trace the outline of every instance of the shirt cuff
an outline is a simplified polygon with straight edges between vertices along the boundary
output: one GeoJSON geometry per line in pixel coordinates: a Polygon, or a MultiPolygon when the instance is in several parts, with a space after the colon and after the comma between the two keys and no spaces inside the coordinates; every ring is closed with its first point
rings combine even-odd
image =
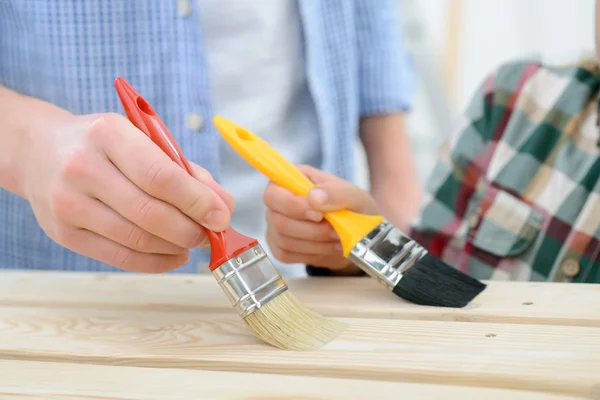
{"type": "MultiPolygon", "coordinates": [[[[312,265],[306,265],[306,271],[308,276],[336,276],[333,272],[333,271],[327,268],[314,266],[312,265]]],[[[360,275],[353,275],[351,276],[362,277],[368,275],[363,271],[361,270],[359,274],[360,275]]],[[[345,275],[343,276],[347,276],[349,275],[345,275]]]]}

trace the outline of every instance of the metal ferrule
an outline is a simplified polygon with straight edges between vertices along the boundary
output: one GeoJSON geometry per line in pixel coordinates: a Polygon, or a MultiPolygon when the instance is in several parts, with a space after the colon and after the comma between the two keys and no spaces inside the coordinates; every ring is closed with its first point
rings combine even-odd
{"type": "Polygon", "coordinates": [[[244,318],[286,290],[287,286],[282,278],[269,259],[260,245],[256,245],[215,269],[212,273],[238,313],[244,318]]]}
{"type": "Polygon", "coordinates": [[[427,250],[402,232],[389,222],[385,221],[381,223],[359,242],[353,249],[349,255],[349,259],[369,275],[383,283],[391,290],[397,285],[405,272],[427,253],[427,250]]]}

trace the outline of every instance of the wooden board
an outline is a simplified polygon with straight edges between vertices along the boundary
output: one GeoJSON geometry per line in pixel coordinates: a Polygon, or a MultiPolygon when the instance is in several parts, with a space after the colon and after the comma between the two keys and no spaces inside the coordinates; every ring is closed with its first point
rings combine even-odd
{"type": "Polygon", "coordinates": [[[309,400],[396,399],[434,400],[445,398],[468,400],[502,400],[508,398],[512,400],[570,400],[578,397],[522,391],[454,386],[325,378],[314,377],[204,371],[194,370],[104,366],[100,365],[0,360],[0,398],[7,400],[51,399],[62,400],[87,399],[92,400],[196,400],[200,399],[209,400],[309,400]]]}
{"type": "MultiPolygon", "coordinates": [[[[286,280],[292,292],[307,305],[326,315],[347,317],[490,322],[561,325],[600,327],[600,285],[561,283],[491,282],[485,291],[464,309],[453,309],[418,306],[407,302],[393,294],[369,278],[308,278],[286,280]]],[[[0,272],[0,305],[61,306],[74,306],[108,308],[140,308],[152,310],[170,310],[200,312],[233,312],[224,294],[210,275],[162,275],[104,274],[41,272],[8,272],[0,272]]]]}
{"type": "Polygon", "coordinates": [[[589,397],[600,390],[600,336],[596,328],[558,326],[399,320],[349,319],[350,327],[340,338],[318,351],[306,353],[286,352],[260,344],[237,317],[231,315],[182,312],[159,312],[135,310],[69,308],[0,307],[0,359],[6,359],[211,370],[423,383],[544,391],[589,397]]]}

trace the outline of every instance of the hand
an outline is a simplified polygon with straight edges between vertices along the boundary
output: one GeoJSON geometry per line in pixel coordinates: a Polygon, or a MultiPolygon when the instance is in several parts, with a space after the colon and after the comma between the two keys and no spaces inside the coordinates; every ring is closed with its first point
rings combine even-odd
{"type": "Polygon", "coordinates": [[[341,244],[337,234],[329,223],[323,219],[323,212],[346,209],[367,214],[374,214],[377,210],[374,201],[368,193],[347,181],[309,166],[299,166],[299,169],[316,185],[306,198],[297,196],[272,182],[268,184],[263,197],[267,210],[266,214],[267,228],[266,240],[275,258],[284,263],[302,263],[331,269],[336,272],[352,274],[358,270],[343,256],[341,244]]]}
{"type": "Polygon", "coordinates": [[[175,163],[142,132],[120,114],[105,114],[74,116],[67,114],[51,121],[44,131],[30,132],[29,146],[19,166],[23,196],[30,202],[38,221],[47,235],[57,243],[71,250],[124,270],[148,273],[159,273],[179,267],[187,262],[190,248],[209,244],[200,224],[213,231],[222,231],[228,226],[234,205],[233,198],[213,180],[209,172],[192,163],[194,178],[175,163]]]}

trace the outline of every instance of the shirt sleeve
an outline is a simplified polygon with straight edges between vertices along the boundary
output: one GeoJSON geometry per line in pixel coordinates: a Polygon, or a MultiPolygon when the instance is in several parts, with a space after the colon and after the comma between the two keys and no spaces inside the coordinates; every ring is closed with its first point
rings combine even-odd
{"type": "Polygon", "coordinates": [[[360,112],[362,117],[377,114],[384,114],[409,110],[413,106],[415,86],[415,70],[412,60],[405,47],[401,23],[399,2],[395,0],[356,0],[357,47],[359,64],[358,68],[360,87],[360,112]]]}

